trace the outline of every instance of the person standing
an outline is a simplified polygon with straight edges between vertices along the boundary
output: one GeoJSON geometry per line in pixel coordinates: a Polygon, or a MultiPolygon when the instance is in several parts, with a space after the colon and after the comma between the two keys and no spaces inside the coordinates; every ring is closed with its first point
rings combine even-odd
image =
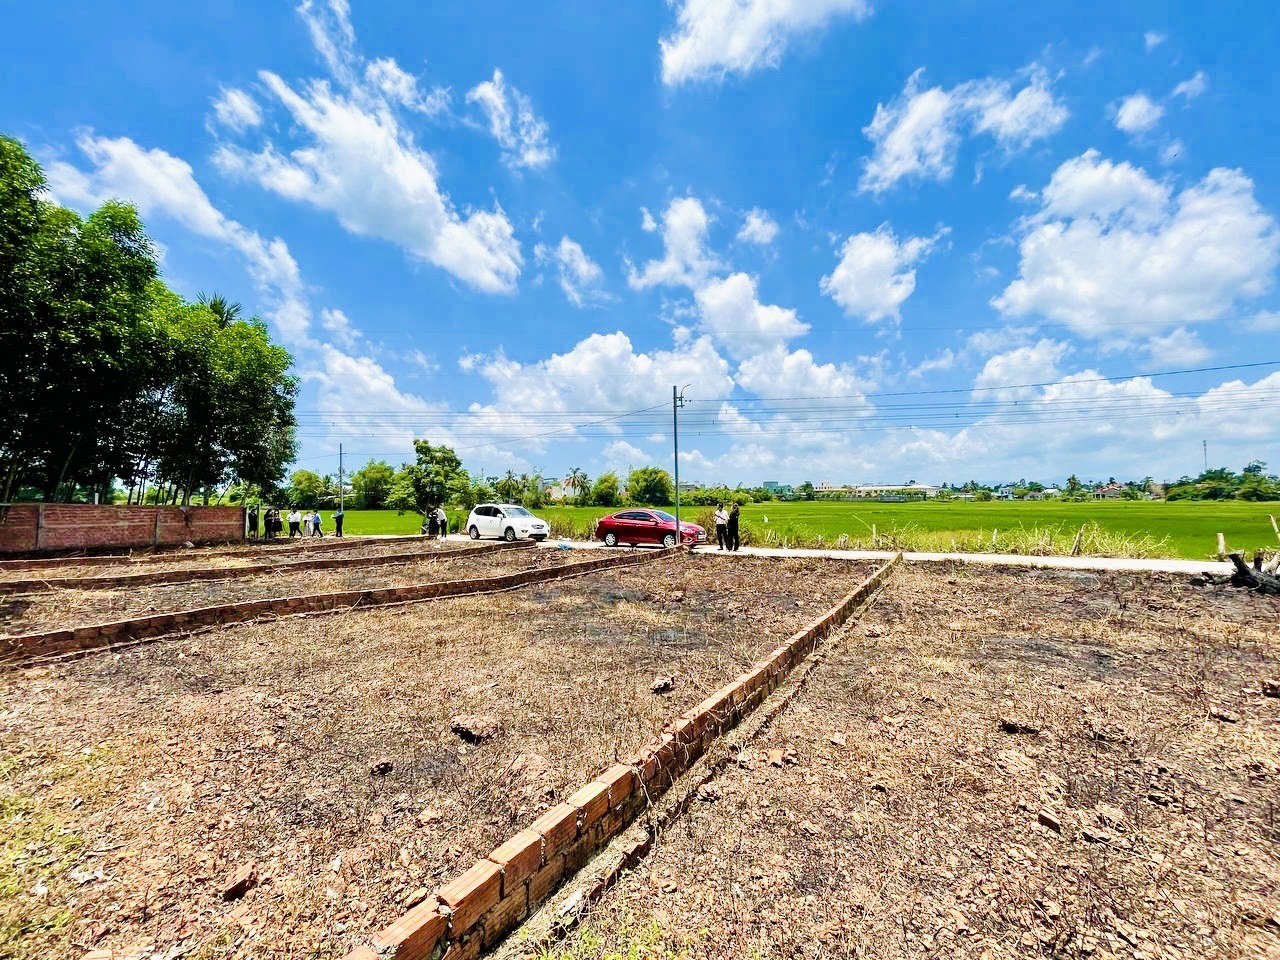
{"type": "Polygon", "coordinates": [[[323,529],[322,517],[318,509],[315,509],[310,516],[311,536],[323,538],[324,534],[323,529]]]}
{"type": "Polygon", "coordinates": [[[290,539],[303,536],[300,528],[301,522],[301,513],[294,507],[287,515],[289,534],[290,539]]]}
{"type": "Polygon", "coordinates": [[[447,538],[448,534],[448,517],[442,506],[438,506],[435,512],[438,529],[438,534],[441,539],[447,538]]]}
{"type": "Polygon", "coordinates": [[[258,508],[256,505],[249,508],[247,516],[248,522],[248,535],[250,539],[258,540],[259,516],[258,508]]]}
{"type": "Polygon", "coordinates": [[[428,509],[426,521],[428,539],[435,539],[438,534],[438,519],[435,506],[428,509]]]}
{"type": "Polygon", "coordinates": [[[727,527],[729,516],[724,508],[723,503],[718,503],[714,515],[714,522],[719,551],[726,549],[727,537],[727,527]]]}
{"type": "Polygon", "coordinates": [[[727,529],[728,549],[733,552],[738,551],[740,544],[740,509],[739,505],[735,503],[730,510],[728,517],[727,529]]]}
{"type": "Polygon", "coordinates": [[[341,507],[336,511],[334,512],[333,517],[335,528],[335,537],[339,538],[343,538],[343,531],[344,513],[341,507]]]}

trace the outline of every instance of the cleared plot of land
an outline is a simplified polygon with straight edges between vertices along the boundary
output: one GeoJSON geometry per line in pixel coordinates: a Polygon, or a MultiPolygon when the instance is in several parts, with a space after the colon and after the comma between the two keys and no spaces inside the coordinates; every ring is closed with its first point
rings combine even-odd
{"type": "Polygon", "coordinates": [[[501,594],[239,626],[0,678],[0,802],[14,831],[0,867],[0,957],[78,956],[73,947],[124,947],[148,937],[191,958],[340,958],[355,940],[394,919],[417,888],[434,888],[629,751],[652,739],[667,720],[693,705],[857,585],[872,569],[864,564],[674,556],[649,564],[501,594]],[[486,715],[502,725],[497,737],[467,746],[449,728],[457,714],[486,715]],[[238,867],[255,862],[265,881],[236,903],[221,900],[224,883],[238,867]],[[649,689],[658,674],[675,677],[675,691],[659,697],[649,689]]]}
{"type": "Polygon", "coordinates": [[[582,960],[617,955],[719,957],[865,957],[1258,958],[1280,956],[1280,699],[1263,695],[1261,681],[1280,679],[1275,602],[1246,594],[1203,592],[1179,582],[1059,573],[903,569],[763,737],[666,835],[643,865],[601,903],[584,931],[551,955],[582,960]]]}
{"type": "Polygon", "coordinates": [[[175,570],[210,569],[232,569],[269,563],[287,564],[312,560],[330,560],[415,552],[429,554],[468,547],[468,541],[410,540],[374,538],[364,539],[352,538],[336,542],[340,545],[330,549],[331,540],[311,541],[304,545],[276,547],[247,544],[240,547],[208,549],[198,548],[139,554],[134,557],[94,558],[92,563],[66,561],[28,566],[22,563],[0,562],[0,581],[25,580],[37,578],[98,577],[154,573],[175,570]]]}
{"type": "Polygon", "coordinates": [[[363,568],[358,566],[308,571],[283,569],[262,574],[219,580],[201,580],[97,589],[62,589],[0,596],[0,634],[16,635],[112,621],[129,617],[186,610],[240,601],[276,598],[463,579],[490,577],[518,570],[552,568],[572,561],[569,551],[512,550],[468,556],[461,549],[450,555],[363,568]]]}

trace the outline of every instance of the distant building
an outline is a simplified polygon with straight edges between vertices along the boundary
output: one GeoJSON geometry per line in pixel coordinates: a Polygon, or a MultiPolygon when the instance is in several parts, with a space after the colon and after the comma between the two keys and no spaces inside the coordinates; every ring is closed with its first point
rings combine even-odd
{"type": "Polygon", "coordinates": [[[1124,484],[1118,483],[1110,483],[1093,489],[1093,497],[1096,499],[1118,499],[1122,497],[1127,488],[1124,484]]]}
{"type": "Polygon", "coordinates": [[[772,481],[768,480],[763,482],[763,489],[769,492],[776,497],[789,497],[794,495],[794,490],[792,486],[788,484],[784,484],[777,481],[772,481]]]}
{"type": "Polygon", "coordinates": [[[822,483],[815,486],[815,493],[827,498],[892,499],[928,499],[937,497],[942,490],[941,486],[911,482],[906,484],[876,484],[836,485],[828,483],[822,483]]]}
{"type": "Polygon", "coordinates": [[[700,482],[696,481],[681,481],[679,484],[679,489],[681,493],[687,493],[702,489],[704,485],[700,482]]]}

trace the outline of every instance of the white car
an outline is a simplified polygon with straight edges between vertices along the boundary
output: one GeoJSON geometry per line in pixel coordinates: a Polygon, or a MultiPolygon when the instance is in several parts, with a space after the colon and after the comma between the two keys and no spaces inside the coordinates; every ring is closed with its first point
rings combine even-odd
{"type": "Polygon", "coordinates": [[[467,521],[467,531],[472,541],[484,538],[499,538],[509,542],[521,539],[544,540],[550,535],[549,525],[522,506],[509,504],[480,504],[472,510],[467,521]]]}

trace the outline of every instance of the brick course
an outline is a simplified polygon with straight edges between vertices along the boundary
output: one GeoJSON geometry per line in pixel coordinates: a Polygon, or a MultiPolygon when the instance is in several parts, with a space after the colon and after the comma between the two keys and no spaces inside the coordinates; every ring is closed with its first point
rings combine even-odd
{"type": "MultiPolygon", "coordinates": [[[[495,552],[535,548],[533,541],[518,541],[513,543],[502,542],[435,552],[418,551],[365,557],[332,557],[259,564],[227,568],[215,568],[134,573],[111,576],[85,577],[37,578],[22,580],[0,580],[0,593],[29,592],[56,589],[85,589],[207,580],[237,579],[265,573],[328,569],[358,565],[363,567],[403,563],[407,561],[448,559],[462,556],[473,557],[495,552]]],[[[416,587],[394,588],[412,592],[416,587]]]]}
{"type": "MultiPolygon", "coordinates": [[[[726,732],[816,646],[819,639],[846,621],[857,606],[876,592],[902,556],[898,555],[846,596],[832,610],[796,634],[747,673],[735,679],[671,723],[657,741],[613,767],[543,815],[446,888],[459,906],[446,933],[437,935],[436,948],[445,947],[444,960],[475,956],[496,944],[592,856],[638,816],[648,805],[695,761],[710,738],[726,732]],[[533,861],[533,834],[541,838],[542,867],[525,878],[524,871],[533,861]],[[493,872],[501,877],[503,864],[510,874],[498,883],[498,898],[493,897],[493,872]],[[483,891],[467,894],[468,886],[483,891]]],[[[418,960],[419,954],[395,949],[377,954],[390,960],[418,960]]],[[[363,945],[348,954],[345,960],[368,960],[363,945]]],[[[375,945],[387,943],[384,932],[373,939],[375,945]]],[[[403,930],[408,914],[392,926],[403,930]]]]}
{"type": "Polygon", "coordinates": [[[239,541],[244,539],[244,508],[238,506],[172,507],[38,503],[0,505],[0,554],[93,549],[239,541]]]}

